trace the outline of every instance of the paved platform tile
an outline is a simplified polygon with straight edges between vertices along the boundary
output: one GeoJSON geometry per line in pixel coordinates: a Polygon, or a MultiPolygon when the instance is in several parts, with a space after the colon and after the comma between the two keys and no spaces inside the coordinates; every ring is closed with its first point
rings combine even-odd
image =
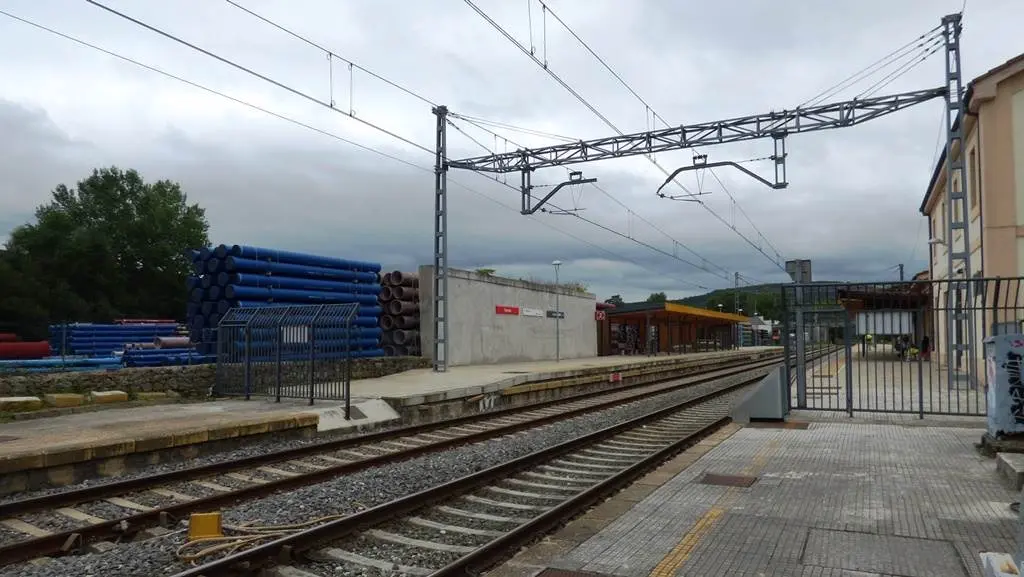
{"type": "Polygon", "coordinates": [[[849,569],[866,572],[883,572],[914,577],[965,577],[964,569],[953,545],[947,541],[932,540],[830,530],[811,529],[806,548],[805,560],[807,564],[833,568],[849,569]]]}
{"type": "Polygon", "coordinates": [[[813,423],[808,430],[742,429],[565,556],[551,561],[549,567],[631,577],[668,577],[717,574],[744,575],[870,576],[881,575],[959,577],[980,575],[979,551],[1012,548],[1017,521],[1009,506],[1016,496],[999,482],[993,460],[979,456],[973,446],[979,431],[954,427],[905,427],[894,424],[813,423]],[[724,487],[699,483],[708,472],[759,477],[751,487],[724,487]]]}

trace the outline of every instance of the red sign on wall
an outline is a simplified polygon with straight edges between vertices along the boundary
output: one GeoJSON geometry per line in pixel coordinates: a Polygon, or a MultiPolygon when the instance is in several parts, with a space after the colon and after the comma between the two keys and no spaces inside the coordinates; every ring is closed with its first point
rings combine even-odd
{"type": "Polygon", "coordinates": [[[500,315],[520,315],[520,308],[516,306],[497,305],[495,308],[495,314],[500,315]]]}
{"type": "Polygon", "coordinates": [[[597,321],[601,321],[606,320],[606,311],[602,310],[597,310],[599,311],[595,311],[595,320],[597,321]]]}

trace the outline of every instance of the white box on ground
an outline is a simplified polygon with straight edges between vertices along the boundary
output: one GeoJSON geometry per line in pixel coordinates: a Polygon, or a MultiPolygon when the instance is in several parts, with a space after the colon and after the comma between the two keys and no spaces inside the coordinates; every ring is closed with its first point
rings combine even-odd
{"type": "Polygon", "coordinates": [[[1019,577],[1020,573],[1018,568],[1011,555],[1003,553],[985,552],[980,554],[983,566],[984,577],[1019,577]]]}
{"type": "Polygon", "coordinates": [[[991,336],[985,340],[985,355],[988,409],[987,414],[987,432],[993,438],[1006,434],[1024,433],[1024,383],[1021,372],[1024,355],[1024,335],[1020,334],[991,336]]]}

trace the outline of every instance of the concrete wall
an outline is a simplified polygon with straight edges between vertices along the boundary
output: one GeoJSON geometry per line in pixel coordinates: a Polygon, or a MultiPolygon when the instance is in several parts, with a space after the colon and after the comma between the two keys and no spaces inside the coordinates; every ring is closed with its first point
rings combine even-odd
{"type": "MultiPolygon", "coordinates": [[[[487,364],[556,359],[556,322],[554,318],[496,314],[496,306],[508,306],[543,311],[556,310],[556,293],[558,297],[558,309],[566,314],[559,324],[558,340],[561,358],[597,357],[597,328],[595,318],[596,299],[593,294],[576,292],[569,289],[492,276],[484,276],[471,271],[449,269],[448,287],[449,309],[449,365],[487,364]]],[[[433,266],[424,266],[419,268],[421,331],[424,357],[433,359],[433,266]]]]}

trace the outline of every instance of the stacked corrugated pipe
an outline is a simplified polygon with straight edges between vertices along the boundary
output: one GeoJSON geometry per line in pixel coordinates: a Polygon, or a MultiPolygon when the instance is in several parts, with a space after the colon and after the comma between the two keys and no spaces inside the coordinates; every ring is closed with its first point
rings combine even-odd
{"type": "Polygon", "coordinates": [[[393,271],[383,275],[381,292],[379,298],[384,313],[380,320],[380,325],[383,330],[382,340],[385,356],[421,356],[419,324],[419,279],[417,274],[399,271],[393,271]]]}
{"type": "Polygon", "coordinates": [[[376,357],[384,354],[379,345],[379,317],[382,311],[378,304],[380,289],[380,265],[375,263],[273,249],[236,245],[220,245],[212,248],[206,247],[191,253],[195,274],[188,279],[189,301],[187,309],[191,337],[201,352],[211,354],[216,352],[216,329],[223,316],[233,308],[258,308],[285,305],[334,304],[355,303],[359,305],[358,316],[352,321],[351,336],[341,337],[328,328],[324,329],[334,343],[350,340],[347,354],[356,357],[376,357]]]}

